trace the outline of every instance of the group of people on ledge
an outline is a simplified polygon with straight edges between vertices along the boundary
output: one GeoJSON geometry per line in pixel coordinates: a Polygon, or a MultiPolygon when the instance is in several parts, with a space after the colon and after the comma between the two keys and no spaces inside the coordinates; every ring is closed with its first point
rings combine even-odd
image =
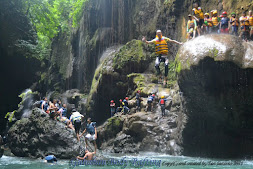
{"type": "MultiPolygon", "coordinates": [[[[122,99],[119,100],[119,107],[116,108],[116,105],[113,99],[112,101],[111,99],[110,103],[110,107],[111,117],[115,115],[117,113],[127,114],[130,113],[130,109],[128,106],[128,97],[126,97],[122,102],[122,99]]],[[[147,99],[147,104],[146,109],[145,107],[146,112],[151,111],[153,111],[156,104],[158,100],[158,98],[155,93],[150,93],[150,94],[147,99]]],[[[136,93],[136,98],[135,96],[136,102],[136,111],[141,111],[141,103],[143,100],[143,98],[141,96],[141,92],[139,89],[136,93]]],[[[162,117],[165,117],[165,104],[167,100],[166,98],[165,100],[165,96],[161,96],[159,102],[158,102],[161,108],[161,113],[162,117]]]]}
{"type": "Polygon", "coordinates": [[[202,9],[197,2],[193,4],[192,14],[188,15],[189,19],[187,23],[187,40],[189,40],[196,37],[196,33],[198,33],[198,36],[203,35],[201,34],[218,33],[230,34],[238,36],[238,28],[240,25],[240,37],[246,41],[249,40],[253,40],[253,17],[251,9],[248,13],[248,16],[246,16],[246,11],[243,12],[241,18],[240,16],[239,20],[235,12],[233,12],[229,15],[231,16],[229,19],[227,12],[223,11],[221,15],[218,15],[218,11],[214,10],[210,11],[210,15],[209,13],[204,13],[202,9]]]}
{"type": "Polygon", "coordinates": [[[96,145],[97,133],[96,126],[96,122],[91,122],[91,118],[87,118],[87,122],[84,130],[80,135],[80,131],[82,127],[82,123],[84,120],[84,116],[78,112],[75,108],[72,109],[71,114],[69,118],[67,116],[67,106],[64,102],[62,105],[60,100],[53,99],[53,101],[48,101],[48,100],[45,96],[40,102],[40,108],[49,115],[52,119],[60,121],[66,124],[66,127],[70,128],[75,131],[77,139],[80,143],[80,137],[82,137],[85,133],[85,141],[86,145],[85,149],[85,153],[84,157],[79,157],[78,155],[79,160],[85,157],[90,157],[91,153],[96,153],[97,146],[96,145]],[[94,145],[95,148],[94,152],[89,152],[87,148],[88,142],[88,141],[92,141],[94,145]]]}

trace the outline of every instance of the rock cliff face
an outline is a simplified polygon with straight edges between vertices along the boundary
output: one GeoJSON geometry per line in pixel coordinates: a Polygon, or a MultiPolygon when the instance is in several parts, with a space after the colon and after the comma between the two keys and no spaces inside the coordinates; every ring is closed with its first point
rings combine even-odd
{"type": "Polygon", "coordinates": [[[9,138],[10,142],[9,141],[9,146],[13,154],[17,156],[24,157],[31,157],[33,158],[44,157],[49,154],[54,154],[56,157],[61,158],[69,159],[79,154],[80,149],[79,144],[75,136],[75,132],[72,130],[65,127],[66,125],[61,122],[53,121],[55,120],[50,119],[48,115],[39,109],[35,108],[29,118],[24,118],[16,122],[10,129],[8,133],[9,138]]]}
{"type": "Polygon", "coordinates": [[[179,77],[179,85],[185,99],[185,112],[188,118],[187,123],[183,132],[184,152],[185,155],[220,157],[235,157],[252,156],[252,134],[253,129],[251,125],[253,121],[252,110],[252,100],[253,78],[252,62],[253,42],[242,42],[238,37],[227,35],[209,35],[207,36],[199,37],[192,41],[186,42],[179,51],[178,58],[180,70],[179,77]]]}

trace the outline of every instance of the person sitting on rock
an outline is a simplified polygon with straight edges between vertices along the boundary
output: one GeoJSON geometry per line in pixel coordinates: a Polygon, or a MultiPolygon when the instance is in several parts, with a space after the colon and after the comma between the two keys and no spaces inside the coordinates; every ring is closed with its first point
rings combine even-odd
{"type": "Polygon", "coordinates": [[[67,105],[65,104],[62,105],[64,106],[60,108],[58,112],[59,113],[59,117],[58,115],[60,121],[61,121],[67,125],[67,127],[72,129],[75,130],[72,124],[71,119],[70,121],[67,117],[67,105]]]}
{"type": "Polygon", "coordinates": [[[223,17],[222,18],[220,22],[220,32],[222,33],[229,34],[229,18],[227,17],[227,13],[225,10],[222,14],[223,17]]]}
{"type": "Polygon", "coordinates": [[[110,105],[111,117],[114,116],[114,115],[116,111],[114,100],[111,100],[110,105]]]}
{"type": "Polygon", "coordinates": [[[50,114],[49,112],[50,117],[54,119],[55,121],[57,117],[57,112],[58,108],[54,105],[58,102],[56,101],[58,100],[54,99],[52,104],[52,102],[49,103],[49,108],[50,114]]]}
{"type": "Polygon", "coordinates": [[[48,108],[49,107],[47,97],[44,97],[42,101],[41,102],[40,108],[46,112],[47,113],[49,113],[48,108]]]}
{"type": "Polygon", "coordinates": [[[160,70],[159,66],[161,62],[164,62],[165,64],[165,73],[164,86],[167,82],[168,68],[169,63],[168,56],[168,49],[167,42],[170,42],[178,44],[183,44],[175,40],[171,40],[170,38],[163,36],[162,37],[162,32],[161,30],[157,30],[156,33],[156,38],[150,41],[147,41],[145,37],[143,37],[142,41],[148,44],[152,44],[151,43],[155,44],[155,50],[157,57],[155,63],[155,67],[157,71],[157,75],[161,78],[160,74],[160,70]]]}
{"type": "Polygon", "coordinates": [[[96,153],[96,148],[94,152],[89,152],[86,148],[84,157],[77,156],[76,158],[79,160],[85,160],[83,159],[89,160],[93,160],[93,157],[96,153]]]}
{"type": "Polygon", "coordinates": [[[62,107],[61,102],[61,100],[57,100],[56,104],[54,105],[59,109],[62,107]]]}
{"type": "Polygon", "coordinates": [[[81,123],[82,119],[84,116],[80,114],[80,113],[75,110],[77,109],[73,109],[72,111],[72,115],[70,116],[70,120],[74,126],[76,135],[77,137],[77,139],[80,143],[80,138],[79,134],[81,127],[81,123]]]}
{"type": "Polygon", "coordinates": [[[153,94],[151,93],[147,100],[147,104],[146,111],[149,112],[147,111],[152,111],[153,107],[153,102],[155,98],[155,94],[153,94]]]}
{"type": "Polygon", "coordinates": [[[130,113],[129,112],[130,110],[128,106],[128,97],[127,97],[123,100],[123,104],[124,114],[130,113]]]}
{"type": "Polygon", "coordinates": [[[87,132],[87,133],[85,137],[86,148],[87,150],[88,142],[89,141],[93,141],[94,147],[96,152],[97,147],[96,144],[97,135],[96,122],[91,122],[91,118],[88,118],[87,121],[86,129],[82,132],[81,136],[85,134],[86,130],[87,132]]]}
{"type": "Polygon", "coordinates": [[[136,107],[137,111],[141,111],[141,104],[142,98],[141,100],[140,93],[142,91],[138,90],[136,94],[136,107]]]}
{"type": "Polygon", "coordinates": [[[236,19],[236,13],[234,12],[231,13],[230,24],[231,30],[231,34],[234,35],[238,36],[238,30],[239,22],[237,17],[236,19]]]}
{"type": "Polygon", "coordinates": [[[119,108],[118,106],[116,112],[121,112],[123,110],[123,106],[124,106],[121,98],[119,101],[120,106],[119,104],[119,108]]]}
{"type": "Polygon", "coordinates": [[[161,96],[161,99],[159,100],[159,104],[161,108],[162,116],[163,117],[165,117],[165,103],[167,100],[166,101],[165,96],[161,96]]]}
{"type": "Polygon", "coordinates": [[[242,16],[241,16],[239,20],[240,22],[241,28],[241,32],[240,36],[243,40],[247,41],[249,38],[248,39],[249,35],[249,21],[247,15],[246,17],[246,12],[244,11],[242,16]]]}
{"type": "Polygon", "coordinates": [[[197,26],[196,20],[194,19],[193,18],[191,14],[188,15],[189,19],[187,23],[187,41],[191,39],[195,38],[197,26]]]}

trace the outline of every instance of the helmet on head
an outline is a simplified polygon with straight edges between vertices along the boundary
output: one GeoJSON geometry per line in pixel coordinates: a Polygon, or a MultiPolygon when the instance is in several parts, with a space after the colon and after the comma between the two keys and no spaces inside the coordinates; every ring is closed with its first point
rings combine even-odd
{"type": "Polygon", "coordinates": [[[214,9],[213,14],[217,14],[217,10],[215,10],[214,9]]]}
{"type": "Polygon", "coordinates": [[[191,17],[193,15],[189,14],[188,13],[188,17],[191,17]]]}
{"type": "Polygon", "coordinates": [[[161,30],[157,30],[156,33],[162,33],[162,31],[161,30]]]}
{"type": "Polygon", "coordinates": [[[126,97],[125,100],[128,100],[128,97],[126,97]]]}
{"type": "Polygon", "coordinates": [[[221,18],[224,16],[222,15],[218,16],[221,18]]]}
{"type": "Polygon", "coordinates": [[[223,15],[227,15],[227,12],[225,11],[221,14],[223,15]]]}
{"type": "Polygon", "coordinates": [[[209,13],[205,13],[204,15],[209,16],[209,13]]]}
{"type": "Polygon", "coordinates": [[[161,99],[164,99],[165,97],[166,96],[161,96],[161,99]]]}
{"type": "Polygon", "coordinates": [[[111,103],[115,102],[113,101],[115,100],[111,100],[111,103]]]}
{"type": "Polygon", "coordinates": [[[236,15],[236,13],[234,12],[232,12],[231,15],[236,15]]]}
{"type": "Polygon", "coordinates": [[[153,97],[155,97],[155,94],[152,94],[153,97]]]}
{"type": "Polygon", "coordinates": [[[142,91],[138,90],[137,93],[140,93],[142,91]]]}
{"type": "Polygon", "coordinates": [[[122,102],[122,99],[118,100],[121,102],[122,102]]]}

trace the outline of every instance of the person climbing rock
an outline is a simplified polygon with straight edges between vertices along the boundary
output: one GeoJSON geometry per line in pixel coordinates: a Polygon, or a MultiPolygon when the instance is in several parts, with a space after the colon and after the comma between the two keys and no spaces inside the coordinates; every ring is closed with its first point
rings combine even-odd
{"type": "Polygon", "coordinates": [[[192,12],[194,18],[197,22],[197,28],[198,36],[202,35],[201,34],[201,28],[204,22],[204,16],[203,11],[201,7],[200,8],[198,3],[194,3],[193,5],[194,9],[193,7],[192,12]]]}
{"type": "Polygon", "coordinates": [[[230,22],[231,34],[234,35],[238,36],[238,30],[239,22],[237,17],[236,19],[236,14],[237,13],[233,12],[231,14],[230,22]]]}
{"type": "Polygon", "coordinates": [[[249,21],[247,15],[246,17],[246,13],[245,10],[239,20],[240,21],[241,31],[240,37],[244,40],[247,41],[249,38],[249,21]]]}
{"type": "Polygon", "coordinates": [[[230,21],[228,17],[227,18],[227,13],[225,10],[222,14],[223,17],[220,22],[220,32],[222,33],[229,34],[229,21],[230,21]]]}
{"type": "Polygon", "coordinates": [[[67,105],[65,104],[63,104],[63,108],[62,106],[58,111],[59,116],[58,116],[60,121],[66,124],[68,128],[73,129],[71,130],[75,130],[73,125],[72,124],[71,119],[70,121],[67,117],[67,105]]]}
{"type": "Polygon", "coordinates": [[[76,135],[77,137],[77,139],[80,143],[80,138],[79,131],[80,133],[82,119],[84,116],[80,114],[80,113],[75,110],[77,109],[73,109],[72,111],[72,115],[70,116],[70,120],[74,126],[76,135]]]}
{"type": "Polygon", "coordinates": [[[89,152],[86,148],[84,157],[77,156],[76,158],[79,160],[85,160],[83,159],[89,160],[93,160],[93,158],[96,153],[96,148],[94,152],[89,152]]]}
{"type": "Polygon", "coordinates": [[[87,124],[85,129],[82,133],[81,136],[84,135],[87,130],[87,133],[85,137],[86,148],[87,150],[88,142],[89,141],[93,141],[94,146],[95,150],[95,153],[97,148],[96,144],[97,134],[96,126],[96,122],[92,122],[91,119],[92,118],[88,118],[87,120],[87,124]]]}
{"type": "Polygon", "coordinates": [[[139,89],[136,94],[136,109],[137,111],[141,111],[141,102],[142,100],[140,94],[141,91],[139,89]]]}
{"type": "Polygon", "coordinates": [[[182,43],[175,40],[172,40],[169,38],[162,36],[162,34],[161,30],[157,30],[156,33],[156,38],[150,41],[147,41],[145,37],[143,37],[142,41],[148,44],[152,43],[155,44],[155,50],[157,57],[155,63],[155,67],[157,71],[157,75],[160,76],[160,70],[159,66],[161,62],[164,62],[165,64],[165,77],[164,84],[168,83],[167,82],[168,68],[169,63],[168,56],[168,50],[167,41],[170,42],[182,45],[182,43]]]}
{"type": "Polygon", "coordinates": [[[128,106],[128,97],[127,97],[123,100],[123,104],[124,114],[128,114],[130,111],[129,107],[128,106]]]}
{"type": "Polygon", "coordinates": [[[167,100],[166,101],[165,96],[161,96],[161,99],[159,100],[159,104],[161,108],[162,116],[163,117],[165,117],[165,103],[167,100]]]}
{"type": "Polygon", "coordinates": [[[220,18],[219,16],[218,18],[218,14],[217,10],[214,10],[213,13],[212,20],[213,26],[212,31],[215,33],[219,33],[220,18]]]}
{"type": "Polygon", "coordinates": [[[110,103],[110,107],[111,117],[114,116],[114,115],[116,111],[114,100],[111,100],[110,103]]]}
{"type": "Polygon", "coordinates": [[[250,9],[248,18],[249,24],[250,34],[250,38],[248,39],[253,40],[253,17],[252,12],[250,9]]]}
{"type": "Polygon", "coordinates": [[[146,109],[147,113],[148,111],[152,111],[153,109],[153,103],[155,98],[155,94],[153,94],[151,93],[148,98],[147,101],[147,105],[146,109]]]}
{"type": "Polygon", "coordinates": [[[204,23],[202,27],[203,33],[206,34],[210,34],[212,31],[212,25],[213,27],[212,21],[209,16],[209,13],[205,13],[204,16],[204,23]]]}
{"type": "Polygon", "coordinates": [[[187,23],[187,41],[191,39],[195,38],[197,26],[196,20],[194,19],[193,18],[191,14],[188,15],[189,19],[187,23]]]}
{"type": "Polygon", "coordinates": [[[121,98],[119,101],[119,107],[117,107],[116,112],[121,112],[123,108],[123,103],[121,98]]]}

